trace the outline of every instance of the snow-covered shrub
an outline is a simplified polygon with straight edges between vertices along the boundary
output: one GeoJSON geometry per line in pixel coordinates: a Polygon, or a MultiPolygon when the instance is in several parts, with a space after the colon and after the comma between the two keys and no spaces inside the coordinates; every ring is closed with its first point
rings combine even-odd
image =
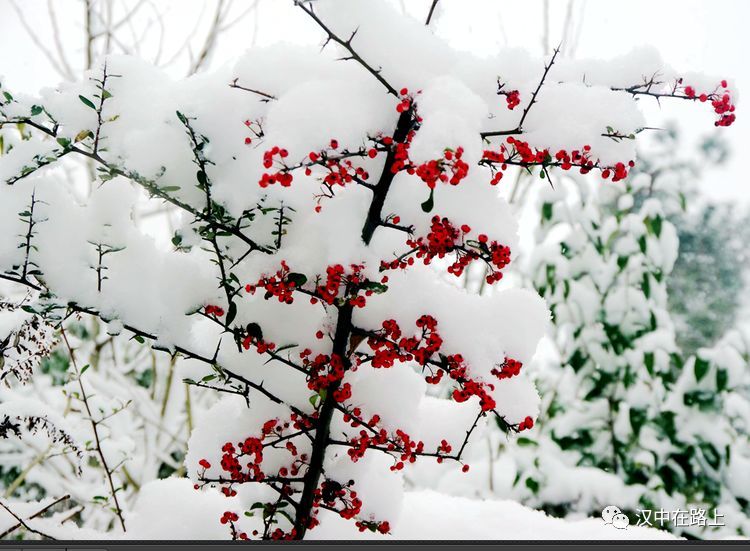
{"type": "MultiPolygon", "coordinates": [[[[516,220],[496,189],[509,165],[538,170],[544,179],[555,169],[595,172],[620,187],[635,161],[633,138],[645,124],[635,99],[648,95],[711,102],[718,127],[734,122],[730,84],[672,72],[654,52],[642,50],[612,62],[535,61],[515,51],[484,60],[451,49],[420,22],[400,16],[384,3],[318,1],[297,6],[337,49],[332,55],[286,46],[254,50],[218,72],[175,83],[144,63],[126,57],[109,57],[83,82],[62,85],[34,99],[2,89],[0,113],[5,153],[1,160],[0,277],[32,291],[22,302],[24,311],[64,328],[72,315],[92,316],[106,321],[114,334],[150,343],[153,349],[184,358],[181,375],[189,385],[213,390],[224,396],[194,423],[185,464],[190,481],[161,481],[142,489],[136,509],[114,504],[120,527],[132,537],[174,537],[177,521],[184,537],[301,539],[321,523],[324,528],[349,519],[360,530],[387,534],[400,515],[403,470],[417,471],[423,461],[454,462],[467,474],[463,453],[475,430],[489,421],[509,434],[532,428],[540,405],[537,391],[520,368],[531,360],[550,314],[534,291],[506,288],[485,297],[469,294],[453,283],[471,264],[484,264],[486,285],[498,285],[517,248],[516,220]],[[134,207],[145,201],[168,204],[182,219],[170,242],[148,234],[133,221],[134,207]],[[84,202],[62,183],[59,167],[78,158],[95,165],[99,184],[84,202]],[[195,514],[222,499],[227,505],[221,517],[195,514]],[[153,514],[166,510],[176,517],[154,524],[153,514]]],[[[636,332],[642,308],[632,313],[613,297],[611,323],[636,332]]],[[[652,263],[667,266],[670,257],[655,257],[652,263]]],[[[666,223],[656,238],[670,239],[666,223]]],[[[642,210],[656,224],[658,211],[642,210]]],[[[622,254],[639,247],[628,242],[622,254]]]]}
{"type": "Polygon", "coordinates": [[[512,493],[523,501],[562,516],[573,513],[595,514],[610,503],[629,510],[634,521],[641,511],[705,509],[722,513],[724,526],[686,525],[669,521],[660,527],[696,537],[748,534],[747,480],[736,475],[748,464],[750,447],[744,412],[750,405],[750,378],[747,344],[740,333],[686,358],[675,343],[675,330],[667,302],[667,282],[678,253],[677,229],[666,219],[682,208],[684,200],[677,171],[640,173],[619,187],[587,181],[563,181],[555,192],[541,191],[536,209],[539,215],[536,244],[526,272],[552,309],[556,358],[540,367],[535,379],[544,401],[536,431],[512,448],[518,471],[512,493]]]}

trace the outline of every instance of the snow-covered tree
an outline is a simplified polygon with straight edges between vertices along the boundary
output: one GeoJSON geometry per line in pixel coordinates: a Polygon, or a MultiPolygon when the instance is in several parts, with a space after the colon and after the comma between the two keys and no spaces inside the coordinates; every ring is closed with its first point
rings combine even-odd
{"type": "MultiPolygon", "coordinates": [[[[16,305],[38,322],[59,326],[64,337],[74,316],[93,316],[107,322],[110,333],[150,343],[153,349],[186,359],[181,375],[191,385],[226,395],[194,423],[185,464],[190,481],[175,479],[143,487],[133,511],[114,504],[119,527],[133,537],[246,538],[301,539],[320,524],[319,533],[343,535],[353,528],[387,534],[399,517],[403,472],[425,461],[456,462],[467,472],[463,454],[470,438],[488,419],[509,434],[532,428],[540,404],[535,387],[520,369],[530,361],[549,316],[543,300],[533,292],[509,287],[485,297],[470,294],[447,281],[477,262],[486,265],[486,284],[496,286],[517,248],[516,221],[496,188],[509,166],[538,170],[544,179],[555,169],[594,173],[621,186],[635,160],[633,137],[646,125],[635,100],[647,95],[710,103],[721,127],[735,121],[729,82],[673,72],[650,50],[609,62],[535,61],[515,51],[484,60],[451,49],[419,21],[400,16],[383,2],[297,2],[299,13],[321,30],[334,55],[285,46],[249,51],[234,66],[177,83],[131,57],[108,57],[83,81],[29,97],[2,88],[0,113],[5,153],[1,159],[0,277],[30,291],[16,305]],[[130,218],[135,203],[168,203],[182,219],[170,241],[150,236],[130,218]],[[98,188],[82,203],[58,176],[70,158],[87,158],[97,166],[98,188]]],[[[624,311],[620,292],[610,308],[621,333],[638,331],[640,311],[624,311]]],[[[658,228],[657,210],[644,209],[656,239],[669,240],[668,224],[658,228]]],[[[623,254],[637,251],[639,244],[624,243],[623,254]]],[[[663,257],[651,259],[657,267],[670,261],[663,257]]],[[[23,416],[45,415],[28,407],[23,416]]]]}
{"type": "Polygon", "coordinates": [[[677,229],[667,220],[683,209],[685,202],[681,168],[662,167],[637,174],[620,187],[578,178],[561,182],[554,191],[541,190],[536,207],[539,216],[536,243],[526,271],[552,310],[556,359],[543,363],[535,379],[544,400],[536,432],[512,447],[518,473],[512,493],[526,502],[560,515],[579,513],[595,514],[611,503],[629,510],[634,521],[640,511],[707,509],[724,515],[724,527],[679,524],[672,519],[658,526],[696,537],[746,534],[749,528],[746,481],[736,475],[747,465],[749,440],[743,417],[727,410],[744,411],[749,406],[747,346],[739,334],[687,358],[678,347],[667,299],[667,282],[678,253],[677,229]]]}

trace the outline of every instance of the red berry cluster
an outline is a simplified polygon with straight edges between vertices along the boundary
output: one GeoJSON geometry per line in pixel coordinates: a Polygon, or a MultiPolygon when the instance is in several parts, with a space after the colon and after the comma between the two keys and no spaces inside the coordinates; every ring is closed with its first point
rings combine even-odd
{"type": "MultiPolygon", "coordinates": [[[[566,170],[578,168],[581,174],[586,174],[595,169],[601,170],[601,174],[604,179],[609,179],[612,175],[612,181],[617,182],[627,177],[628,171],[625,163],[619,162],[612,166],[601,166],[599,161],[595,161],[590,157],[591,145],[585,145],[581,148],[569,151],[561,149],[552,157],[549,149],[538,149],[534,148],[524,141],[510,136],[506,140],[509,145],[502,144],[499,151],[485,150],[481,163],[492,167],[495,172],[491,181],[491,185],[496,185],[502,178],[502,172],[506,170],[508,165],[514,165],[523,167],[540,166],[556,166],[566,170]]],[[[635,162],[629,161],[627,166],[633,167],[635,162]]]]}
{"type": "MultiPolygon", "coordinates": [[[[375,428],[380,417],[374,416],[367,424],[370,430],[361,429],[359,435],[350,439],[347,452],[352,462],[356,462],[363,457],[368,449],[377,448],[394,456],[394,464],[390,467],[390,471],[398,471],[403,469],[406,463],[415,463],[418,456],[424,453],[424,442],[413,440],[405,431],[398,429],[391,435],[383,428],[375,428]]],[[[360,426],[362,421],[353,416],[356,412],[356,407],[350,415],[346,415],[346,420],[354,427],[360,426]]]]}
{"type": "MultiPolygon", "coordinates": [[[[300,354],[303,365],[307,370],[307,384],[309,389],[318,392],[343,379],[345,371],[344,363],[341,357],[337,354],[333,354],[329,355],[320,353],[312,357],[312,353],[309,349],[305,349],[300,354]]],[[[351,388],[338,395],[344,399],[348,399],[351,395],[351,388]]]]}
{"type": "MultiPolygon", "coordinates": [[[[362,274],[363,265],[351,264],[349,270],[349,274],[341,264],[327,266],[325,281],[321,281],[316,287],[316,294],[319,299],[325,303],[330,305],[334,304],[340,296],[346,297],[350,304],[355,307],[363,308],[366,304],[366,297],[358,294],[358,290],[360,285],[367,281],[362,274]]],[[[317,299],[313,298],[312,303],[316,303],[317,299]]],[[[366,293],[369,297],[372,293],[366,293]]]]}
{"type": "Polygon", "coordinates": [[[255,346],[256,350],[258,354],[272,353],[276,349],[276,344],[272,342],[266,341],[259,337],[252,334],[248,334],[244,336],[242,341],[242,345],[245,350],[249,350],[251,346],[255,346]]]}
{"type": "Polygon", "coordinates": [[[259,286],[265,290],[265,299],[276,297],[280,303],[292,304],[294,300],[293,294],[296,287],[296,281],[288,278],[290,270],[286,262],[282,260],[280,269],[274,275],[261,277],[255,284],[249,284],[245,286],[245,291],[253,295],[259,286]]]}
{"type": "Polygon", "coordinates": [[[722,80],[719,86],[716,87],[713,92],[698,94],[693,86],[688,85],[684,87],[685,98],[696,99],[702,102],[710,101],[714,111],[720,117],[714,122],[715,126],[728,127],[736,121],[735,106],[732,102],[730,94],[728,90],[728,85],[726,80],[722,80]],[[720,89],[724,90],[722,93],[720,89]]]}
{"type": "Polygon", "coordinates": [[[231,522],[235,522],[239,520],[239,516],[235,513],[233,512],[227,511],[225,512],[224,512],[220,520],[221,524],[226,524],[231,522]]]}
{"type": "Polygon", "coordinates": [[[324,480],[319,488],[315,489],[313,507],[318,508],[324,505],[328,508],[334,508],[342,518],[349,520],[353,518],[361,512],[362,504],[361,499],[357,496],[357,492],[351,489],[353,481],[343,484],[333,480],[324,480]]]}
{"type": "Polygon", "coordinates": [[[463,383],[462,388],[454,389],[452,395],[453,399],[457,402],[464,402],[473,396],[477,396],[479,398],[482,411],[490,411],[494,410],[496,406],[496,402],[489,394],[486,387],[490,386],[483,383],[472,380],[468,380],[463,383]]]}
{"type": "Polygon", "coordinates": [[[503,363],[491,370],[491,373],[501,380],[513,377],[519,374],[523,364],[517,360],[507,357],[506,356],[503,363]]]}
{"type": "Polygon", "coordinates": [[[508,92],[503,93],[502,95],[505,95],[508,110],[512,110],[519,105],[521,101],[520,94],[518,90],[513,90],[508,92]]]}
{"type": "Polygon", "coordinates": [[[416,167],[415,172],[428,186],[430,189],[434,189],[438,181],[450,183],[452,185],[457,185],[468,175],[469,165],[462,158],[464,150],[461,146],[454,151],[450,149],[444,149],[443,159],[431,160],[421,164],[416,167]]]}
{"type": "Polygon", "coordinates": [[[373,532],[378,532],[382,534],[386,534],[390,532],[390,525],[388,521],[377,522],[375,521],[359,521],[355,523],[360,532],[365,532],[363,531],[369,530],[373,532]]]}
{"type": "Polygon", "coordinates": [[[276,528],[270,535],[271,540],[278,541],[290,541],[295,539],[297,533],[295,528],[292,528],[289,533],[285,532],[280,528],[276,528]]]}
{"type": "Polygon", "coordinates": [[[413,98],[409,94],[408,88],[402,88],[400,91],[400,101],[396,108],[397,112],[401,113],[409,110],[412,106],[413,98]]]}
{"type": "Polygon", "coordinates": [[[416,322],[416,327],[422,330],[420,336],[404,337],[396,320],[385,320],[382,324],[382,330],[368,337],[367,344],[374,353],[370,364],[376,368],[390,368],[397,362],[415,361],[423,366],[442,346],[443,341],[437,331],[437,320],[430,315],[423,315],[416,322]]]}
{"type": "MultiPolygon", "coordinates": [[[[455,254],[455,260],[446,270],[457,277],[463,274],[466,267],[472,262],[479,259],[483,260],[490,268],[490,272],[487,276],[487,282],[491,284],[503,278],[502,270],[510,263],[510,248],[493,240],[491,243],[485,234],[480,234],[476,241],[466,240],[466,235],[471,232],[471,228],[465,224],[458,228],[452,224],[448,218],[436,216],[432,217],[430,231],[426,237],[410,238],[406,244],[411,247],[417,258],[421,258],[426,266],[436,258],[442,259],[449,254],[455,254]]],[[[414,263],[413,257],[408,256],[380,264],[382,269],[403,269],[414,263]]]]}
{"type": "Polygon", "coordinates": [[[344,383],[333,392],[333,396],[337,403],[341,403],[346,401],[350,399],[352,395],[351,386],[349,383],[344,383]]]}
{"type": "Polygon", "coordinates": [[[278,183],[284,187],[290,187],[293,180],[293,176],[284,163],[283,159],[287,158],[289,154],[287,150],[274,145],[273,148],[264,152],[263,159],[264,168],[269,169],[274,165],[274,157],[278,155],[281,168],[277,171],[272,173],[264,172],[259,182],[260,187],[265,188],[273,184],[278,183]]]}
{"type": "MultiPolygon", "coordinates": [[[[336,186],[343,186],[354,181],[355,178],[365,181],[369,179],[369,174],[364,168],[354,165],[350,159],[352,157],[366,155],[364,150],[357,152],[351,152],[345,151],[339,155],[332,153],[339,148],[338,140],[332,139],[329,145],[329,150],[317,152],[313,151],[308,154],[309,161],[301,163],[305,168],[305,175],[310,176],[312,173],[312,165],[318,165],[323,167],[327,170],[327,174],[323,178],[323,183],[331,190],[336,186]]],[[[370,148],[366,153],[371,158],[375,158],[379,151],[375,148],[370,148]]]]}
{"type": "MultiPolygon", "coordinates": [[[[441,349],[443,341],[437,331],[437,322],[432,316],[424,315],[417,320],[416,324],[422,331],[418,337],[404,337],[400,327],[395,320],[385,320],[382,324],[382,329],[368,337],[367,344],[374,353],[371,359],[371,366],[378,368],[390,368],[397,362],[416,361],[420,366],[435,365],[431,360],[441,349]]],[[[494,387],[485,383],[474,381],[468,377],[468,370],[460,354],[441,356],[443,363],[439,364],[439,371],[433,372],[426,376],[426,381],[430,384],[437,384],[442,378],[442,373],[445,372],[461,386],[453,392],[453,398],[459,402],[464,402],[472,396],[478,396],[483,411],[493,410],[497,405],[487,391],[494,387]]]]}
{"type": "Polygon", "coordinates": [[[263,460],[263,444],[259,438],[249,437],[242,442],[238,443],[239,450],[230,442],[225,443],[222,449],[223,454],[221,461],[222,470],[228,473],[231,480],[237,482],[262,481],[266,477],[260,467],[263,460]],[[239,460],[248,456],[250,459],[245,465],[247,472],[239,460]]]}
{"type": "Polygon", "coordinates": [[[534,424],[534,420],[529,416],[527,416],[518,426],[518,431],[521,432],[519,431],[527,430],[533,428],[534,424]]]}
{"type": "Polygon", "coordinates": [[[224,312],[223,308],[220,307],[215,305],[206,305],[204,311],[206,315],[215,315],[216,317],[220,317],[224,316],[224,312]]]}

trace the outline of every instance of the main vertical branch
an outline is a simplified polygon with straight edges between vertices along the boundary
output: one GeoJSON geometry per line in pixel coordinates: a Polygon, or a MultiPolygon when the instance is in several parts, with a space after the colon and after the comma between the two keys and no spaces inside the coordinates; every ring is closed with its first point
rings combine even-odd
{"type": "MultiPolygon", "coordinates": [[[[303,539],[309,524],[312,514],[315,491],[318,488],[323,471],[323,465],[327,448],[330,444],[330,426],[337,404],[334,394],[340,384],[340,380],[326,388],[326,395],[320,408],[310,461],[305,477],[302,495],[296,511],[295,526],[295,539],[303,539]]],[[[387,154],[384,166],[378,182],[374,187],[374,193],[362,231],[362,240],[369,245],[376,229],[382,222],[382,210],[395,174],[392,170],[395,159],[396,144],[405,142],[412,127],[414,119],[413,107],[400,114],[393,137],[393,145],[387,154]]],[[[345,371],[350,367],[348,344],[353,330],[352,319],[353,307],[348,301],[338,308],[338,317],[331,355],[336,355],[343,361],[345,371]]]]}
{"type": "MultiPolygon", "coordinates": [[[[395,160],[395,147],[392,147],[387,154],[385,164],[379,180],[374,189],[374,195],[370,205],[365,223],[362,230],[362,239],[368,246],[376,229],[382,222],[382,210],[389,190],[395,176],[391,169],[395,160]]],[[[393,136],[394,144],[400,143],[404,143],[412,126],[413,116],[413,107],[402,112],[398,120],[395,132],[393,136]]]]}
{"type": "MultiPolygon", "coordinates": [[[[295,522],[295,538],[303,539],[309,524],[312,512],[315,491],[320,483],[326,451],[329,444],[330,428],[331,421],[337,404],[333,392],[339,388],[340,380],[328,386],[318,415],[317,424],[309,466],[304,478],[304,487],[297,510],[295,522]]],[[[347,353],[347,347],[352,329],[352,320],[353,306],[347,302],[339,308],[337,324],[334,338],[332,355],[338,355],[344,363],[344,369],[347,370],[351,365],[347,353]]]]}

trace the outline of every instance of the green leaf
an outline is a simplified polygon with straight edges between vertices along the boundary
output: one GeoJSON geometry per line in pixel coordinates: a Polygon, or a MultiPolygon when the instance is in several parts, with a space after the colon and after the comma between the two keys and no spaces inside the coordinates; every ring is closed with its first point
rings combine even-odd
{"type": "Polygon", "coordinates": [[[720,392],[726,389],[728,385],[728,374],[727,370],[723,369],[717,369],[716,376],[716,382],[717,390],[720,392]]]}
{"type": "Polygon", "coordinates": [[[112,94],[107,90],[103,90],[102,97],[103,101],[112,97],[112,94]]]}
{"type": "Polygon", "coordinates": [[[388,286],[381,283],[370,281],[368,281],[360,285],[361,289],[366,290],[370,290],[378,294],[386,292],[388,290],[388,286]]]}
{"type": "Polygon", "coordinates": [[[159,188],[161,189],[160,190],[167,193],[175,192],[181,190],[180,186],[164,186],[159,188]]]}
{"type": "Polygon", "coordinates": [[[291,272],[287,275],[286,280],[294,283],[296,288],[300,288],[307,282],[307,278],[304,274],[291,272]]]}
{"type": "Polygon", "coordinates": [[[434,189],[430,189],[430,193],[428,199],[420,205],[423,211],[423,212],[428,213],[432,211],[434,207],[434,189]]]}
{"type": "Polygon", "coordinates": [[[13,101],[13,97],[9,92],[5,91],[3,91],[3,94],[7,101],[9,102],[13,101]]]}
{"type": "Polygon", "coordinates": [[[641,252],[645,254],[647,248],[647,244],[645,236],[640,236],[638,240],[639,247],[641,252]]]}
{"type": "Polygon", "coordinates": [[[79,98],[82,103],[88,107],[89,107],[94,110],[96,110],[96,107],[92,101],[82,95],[79,95],[79,98]]]}
{"type": "Polygon", "coordinates": [[[516,441],[519,446],[538,446],[537,442],[529,438],[525,437],[520,437],[516,439],[516,441]]]}
{"type": "Polygon", "coordinates": [[[539,488],[540,486],[538,482],[534,479],[532,478],[527,478],[525,482],[525,484],[534,494],[538,493],[539,488]]]}
{"type": "Polygon", "coordinates": [[[636,436],[638,435],[647,418],[646,411],[642,409],[630,408],[629,413],[629,418],[630,424],[636,436]]]}
{"type": "Polygon", "coordinates": [[[138,342],[138,343],[143,344],[145,343],[145,339],[141,336],[140,335],[136,335],[132,338],[138,342]]]}
{"type": "Polygon", "coordinates": [[[551,203],[544,203],[542,207],[542,220],[547,221],[551,220],[553,213],[553,204],[551,203]]]}
{"type": "Polygon", "coordinates": [[[643,292],[646,297],[646,298],[650,298],[651,293],[650,280],[648,273],[644,273],[641,287],[643,292]]]}
{"type": "Polygon", "coordinates": [[[196,173],[196,177],[200,185],[204,187],[205,189],[208,185],[208,179],[206,174],[204,170],[200,170],[196,173]]]}
{"type": "Polygon", "coordinates": [[[654,352],[645,352],[644,355],[644,363],[647,370],[652,377],[654,373],[654,352]]]}
{"type": "Polygon", "coordinates": [[[90,365],[88,364],[87,364],[81,368],[79,376],[82,375],[89,369],[90,365]]]}
{"type": "Polygon", "coordinates": [[[201,382],[209,382],[217,378],[218,377],[214,374],[204,376],[201,380],[201,382]]]}
{"type": "Polygon", "coordinates": [[[64,148],[68,148],[71,144],[71,140],[67,138],[61,137],[57,139],[57,143],[64,148]]]}
{"type": "Polygon", "coordinates": [[[32,116],[36,116],[42,113],[44,108],[38,105],[33,105],[31,109],[31,114],[32,116]]]}
{"type": "Polygon", "coordinates": [[[652,225],[654,233],[657,237],[660,237],[662,226],[662,220],[661,216],[657,216],[652,220],[652,225]]]}
{"type": "Polygon", "coordinates": [[[696,357],[694,366],[694,370],[696,381],[700,381],[707,373],[709,369],[710,365],[707,361],[699,357],[696,357]]]}
{"type": "Polygon", "coordinates": [[[711,444],[706,442],[701,442],[699,446],[704,456],[712,468],[716,469],[720,466],[721,459],[719,454],[715,447],[711,444]]]}
{"type": "Polygon", "coordinates": [[[234,320],[236,318],[237,312],[237,307],[235,302],[231,302],[228,309],[226,321],[226,325],[230,325],[234,320]]]}

